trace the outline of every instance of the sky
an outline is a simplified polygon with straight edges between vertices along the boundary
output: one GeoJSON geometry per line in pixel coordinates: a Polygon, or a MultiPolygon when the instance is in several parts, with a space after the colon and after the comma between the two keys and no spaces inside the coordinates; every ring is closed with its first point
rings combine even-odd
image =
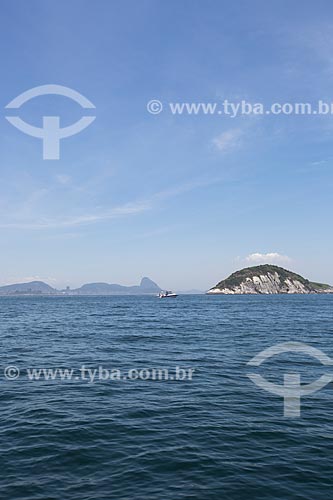
{"type": "Polygon", "coordinates": [[[0,118],[0,284],[41,279],[58,288],[99,281],[129,285],[138,283],[142,276],[148,276],[164,288],[179,290],[208,289],[237,269],[268,262],[283,266],[314,280],[333,284],[332,251],[333,115],[261,114],[172,114],[169,103],[220,103],[224,101],[262,103],[265,108],[274,103],[333,102],[333,4],[329,1],[297,1],[156,0],[4,0],[1,4],[1,28],[0,33],[2,114],[0,118]],[[5,117],[16,116],[33,126],[43,128],[43,116],[59,116],[61,128],[71,125],[84,116],[96,116],[95,120],[80,133],[60,140],[60,159],[43,159],[43,141],[18,130],[5,117]],[[18,109],[5,109],[9,102],[27,90],[44,85],[58,85],[75,90],[88,99],[96,109],[83,109],[76,101],[60,95],[41,95],[28,101],[18,109]],[[164,107],[160,113],[148,113],[147,103],[158,99],[164,107]]]}

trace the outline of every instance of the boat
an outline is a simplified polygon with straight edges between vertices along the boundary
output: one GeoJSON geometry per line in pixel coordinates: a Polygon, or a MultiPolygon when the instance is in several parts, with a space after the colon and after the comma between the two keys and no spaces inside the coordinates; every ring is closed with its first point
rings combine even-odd
{"type": "Polygon", "coordinates": [[[157,297],[162,299],[163,298],[174,298],[178,296],[177,294],[171,291],[161,291],[157,296],[157,297]]]}

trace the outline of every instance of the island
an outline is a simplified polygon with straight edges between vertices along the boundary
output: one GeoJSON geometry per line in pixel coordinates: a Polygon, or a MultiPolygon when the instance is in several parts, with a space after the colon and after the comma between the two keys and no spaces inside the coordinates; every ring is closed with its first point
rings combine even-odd
{"type": "Polygon", "coordinates": [[[327,284],[312,282],[295,273],[278,266],[265,264],[267,265],[262,265],[245,268],[230,275],[227,279],[223,280],[206,292],[208,294],[301,294],[314,294],[333,293],[333,287],[327,284]]]}

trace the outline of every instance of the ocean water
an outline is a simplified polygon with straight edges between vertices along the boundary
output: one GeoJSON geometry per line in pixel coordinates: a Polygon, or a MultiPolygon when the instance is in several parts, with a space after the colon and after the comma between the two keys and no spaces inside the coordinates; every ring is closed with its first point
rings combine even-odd
{"type": "MultiPolygon", "coordinates": [[[[247,377],[249,360],[264,349],[281,342],[294,341],[303,342],[333,357],[333,296],[181,296],[176,299],[159,300],[154,297],[2,297],[0,301],[1,365],[0,369],[1,395],[0,442],[1,446],[0,499],[12,500],[199,500],[298,499],[319,500],[332,498],[333,450],[333,401],[332,384],[313,394],[301,398],[301,417],[295,418],[283,417],[283,398],[260,389],[247,377]],[[74,369],[75,380],[28,380],[33,368],[74,369]],[[82,365],[92,370],[100,367],[122,374],[120,379],[90,381],[77,376],[82,365]],[[149,370],[164,368],[173,374],[173,380],[130,379],[128,369],[144,378],[149,370]],[[17,366],[21,373],[11,372],[12,380],[5,379],[4,370],[7,365],[17,366]],[[181,370],[195,369],[192,379],[181,380],[181,370]]],[[[282,385],[284,373],[300,373],[302,383],[311,383],[330,369],[309,355],[291,353],[279,355],[252,369],[272,382],[282,385]]]]}

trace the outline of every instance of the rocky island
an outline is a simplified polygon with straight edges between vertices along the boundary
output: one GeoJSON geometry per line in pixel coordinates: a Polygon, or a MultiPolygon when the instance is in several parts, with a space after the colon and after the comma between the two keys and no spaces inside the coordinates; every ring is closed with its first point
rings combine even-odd
{"type": "Polygon", "coordinates": [[[275,265],[261,265],[252,267],[245,268],[232,274],[226,279],[221,281],[207,292],[207,294],[298,294],[333,293],[333,287],[326,284],[312,282],[297,274],[275,265]]]}

